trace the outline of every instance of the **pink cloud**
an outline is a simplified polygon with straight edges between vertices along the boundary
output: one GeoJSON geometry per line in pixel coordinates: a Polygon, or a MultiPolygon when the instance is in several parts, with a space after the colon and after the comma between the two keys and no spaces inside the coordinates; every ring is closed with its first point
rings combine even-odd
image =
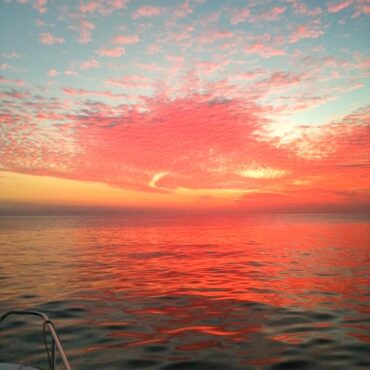
{"type": "Polygon", "coordinates": [[[286,7],[274,7],[269,11],[265,12],[257,16],[255,19],[269,21],[274,20],[278,20],[280,15],[284,13],[286,11],[286,7]]]}
{"type": "Polygon", "coordinates": [[[224,60],[226,61],[215,62],[207,61],[201,61],[196,63],[195,66],[198,71],[199,69],[200,75],[206,75],[214,73],[223,69],[228,64],[228,60],[224,60]]]}
{"type": "Polygon", "coordinates": [[[63,88],[62,90],[65,94],[75,96],[99,96],[109,98],[123,99],[121,98],[125,96],[121,94],[116,94],[112,92],[108,91],[96,91],[80,89],[68,88],[63,88]]]}
{"type": "MultiPolygon", "coordinates": [[[[327,171],[334,171],[340,168],[346,168],[354,170],[363,175],[369,171],[370,159],[370,149],[367,144],[370,138],[370,111],[369,107],[364,107],[338,120],[330,123],[322,127],[318,130],[311,127],[304,127],[303,129],[305,136],[303,143],[304,147],[301,151],[301,155],[314,157],[322,159],[327,166],[327,171]]],[[[303,144],[297,141],[296,144],[298,147],[303,144]]],[[[366,176],[361,176],[364,182],[366,182],[366,176]]],[[[348,181],[352,181],[349,177],[348,181]]]]}
{"type": "Polygon", "coordinates": [[[195,28],[192,26],[188,26],[186,27],[182,27],[180,32],[177,32],[170,35],[171,39],[178,43],[182,41],[191,39],[192,38],[192,34],[195,28]]]}
{"type": "Polygon", "coordinates": [[[98,2],[93,1],[89,1],[91,2],[84,3],[80,5],[80,11],[83,13],[88,13],[93,12],[97,9],[99,5],[98,2]]]}
{"type": "Polygon", "coordinates": [[[310,28],[309,27],[305,25],[301,25],[290,35],[289,40],[290,43],[295,43],[302,39],[307,38],[318,38],[324,34],[323,30],[310,28]]]}
{"type": "Polygon", "coordinates": [[[132,18],[135,19],[139,18],[140,17],[151,17],[160,15],[161,11],[161,8],[153,6],[141,6],[133,13],[132,18]]]}
{"type": "Polygon", "coordinates": [[[121,78],[117,79],[109,79],[105,82],[109,85],[114,86],[118,86],[131,89],[145,89],[152,88],[153,86],[153,82],[150,78],[140,75],[133,75],[129,76],[125,76],[121,78]]]}
{"type": "Polygon", "coordinates": [[[56,77],[58,75],[58,71],[54,69],[50,69],[47,73],[48,76],[51,77],[56,77]]]}
{"type": "Polygon", "coordinates": [[[36,25],[39,27],[46,27],[47,25],[48,24],[44,21],[40,19],[37,19],[36,21],[36,25]]]}
{"type": "Polygon", "coordinates": [[[125,49],[122,47],[118,46],[114,48],[103,48],[96,51],[100,56],[105,57],[119,57],[123,55],[125,53],[125,49]]]}
{"type": "Polygon", "coordinates": [[[64,73],[66,76],[78,76],[78,72],[77,72],[74,70],[65,70],[64,73]]]}
{"type": "Polygon", "coordinates": [[[88,60],[81,62],[80,67],[81,69],[85,69],[96,68],[100,67],[100,63],[96,60],[95,59],[91,59],[89,60],[88,60]]]}
{"type": "Polygon", "coordinates": [[[276,49],[270,46],[258,42],[244,49],[246,53],[251,54],[256,54],[265,59],[272,57],[278,56],[282,56],[287,55],[285,51],[281,49],[276,49]]]}
{"type": "Polygon", "coordinates": [[[135,109],[126,111],[122,117],[94,117],[94,112],[89,116],[75,118],[75,127],[77,138],[85,154],[80,163],[88,170],[88,176],[109,177],[109,182],[126,186],[146,189],[154,175],[159,172],[169,172],[165,179],[161,180],[161,185],[170,188],[181,186],[196,188],[204,186],[217,188],[224,181],[225,173],[219,171],[221,160],[229,157],[231,162],[225,161],[227,177],[235,181],[243,181],[237,170],[240,165],[239,161],[262,161],[274,154],[275,158],[282,156],[267,143],[258,142],[254,137],[254,132],[260,124],[256,115],[259,109],[253,105],[243,108],[236,102],[225,102],[209,101],[206,97],[196,96],[170,101],[164,101],[149,99],[145,111],[141,113],[135,109]],[[124,157],[124,165],[119,171],[116,164],[124,157]],[[122,168],[128,176],[118,175],[122,168]],[[98,175],[92,168],[101,168],[98,175]],[[100,156],[103,152],[105,157],[100,156]]]}
{"type": "Polygon", "coordinates": [[[39,39],[40,43],[47,45],[60,44],[64,43],[65,42],[64,38],[55,36],[49,32],[47,33],[43,33],[41,34],[39,39]]]}
{"type": "Polygon", "coordinates": [[[277,89],[278,88],[289,86],[295,84],[297,84],[301,82],[303,77],[305,77],[301,74],[297,74],[289,73],[281,71],[277,71],[272,74],[268,79],[262,81],[261,83],[262,85],[266,85],[273,90],[277,89]]]}
{"type": "Polygon", "coordinates": [[[163,67],[158,65],[159,64],[151,63],[136,63],[135,65],[136,67],[141,69],[145,71],[152,72],[162,72],[166,70],[167,69],[163,67]]]}
{"type": "Polygon", "coordinates": [[[297,13],[305,16],[309,16],[313,17],[318,16],[321,14],[322,14],[322,10],[320,7],[308,8],[307,4],[298,0],[291,0],[288,2],[290,2],[295,12],[297,13]]]}
{"type": "Polygon", "coordinates": [[[370,5],[367,0],[363,0],[361,1],[357,1],[359,2],[355,3],[355,11],[352,15],[352,18],[354,18],[358,17],[363,14],[366,15],[370,15],[370,5]]]}
{"type": "Polygon", "coordinates": [[[262,76],[263,72],[260,70],[255,70],[257,71],[252,71],[231,75],[231,79],[234,80],[247,80],[247,81],[255,79],[262,76]]]}
{"type": "Polygon", "coordinates": [[[83,43],[85,44],[90,42],[91,40],[91,36],[92,32],[95,28],[95,26],[92,22],[88,21],[83,17],[79,14],[72,13],[68,16],[74,20],[74,24],[68,27],[70,29],[78,32],[79,36],[78,38],[78,42],[83,43]]]}
{"type": "Polygon", "coordinates": [[[204,22],[208,24],[210,23],[214,23],[216,22],[220,19],[221,13],[220,11],[213,11],[215,12],[211,12],[208,14],[203,18],[204,22]]]}
{"type": "Polygon", "coordinates": [[[135,35],[118,35],[114,37],[112,41],[113,44],[123,45],[134,44],[139,42],[139,36],[135,35]]]}
{"type": "MultiPolygon", "coordinates": [[[[179,188],[232,190],[239,198],[241,207],[304,204],[335,202],[342,204],[369,204],[368,177],[370,152],[367,144],[370,139],[369,109],[362,109],[340,120],[317,127],[301,127],[302,133],[298,140],[285,144],[266,134],[266,128],[270,121],[265,117],[274,112],[271,108],[254,104],[247,100],[226,98],[216,99],[209,93],[192,93],[175,98],[158,95],[134,105],[109,105],[88,98],[71,109],[70,101],[31,95],[23,91],[11,91],[1,95],[12,100],[6,113],[0,113],[0,121],[4,124],[0,141],[0,155],[3,164],[9,171],[89,181],[97,181],[137,190],[150,191],[175,191],[179,188]],[[51,120],[56,124],[51,127],[43,125],[43,120],[51,120]]],[[[280,72],[272,74],[269,80],[274,87],[300,83],[302,76],[280,72]]],[[[66,88],[64,94],[80,97],[98,96],[105,97],[119,97],[109,91],[94,91],[66,88]]]]}
{"type": "Polygon", "coordinates": [[[234,25],[244,22],[250,15],[250,11],[248,8],[244,8],[242,9],[237,11],[237,13],[232,16],[230,20],[231,24],[235,24],[234,25]]]}
{"type": "Polygon", "coordinates": [[[185,59],[185,57],[176,55],[168,55],[167,58],[168,61],[175,63],[183,63],[185,59]]]}
{"type": "Polygon", "coordinates": [[[210,44],[220,40],[229,39],[234,37],[234,34],[231,32],[227,30],[223,30],[225,31],[220,31],[208,32],[203,34],[199,37],[199,41],[202,43],[206,44],[210,44]]]}
{"type": "Polygon", "coordinates": [[[80,4],[79,9],[82,14],[89,14],[98,13],[104,16],[110,15],[113,12],[126,7],[129,0],[90,0],[80,4]]]}
{"type": "Polygon", "coordinates": [[[128,3],[128,1],[126,0],[112,0],[111,2],[112,6],[116,9],[120,9],[126,7],[128,3]]]}
{"type": "Polygon", "coordinates": [[[161,50],[161,46],[159,45],[157,45],[153,44],[155,45],[150,45],[147,49],[147,54],[152,55],[156,54],[161,50]]]}
{"type": "Polygon", "coordinates": [[[82,43],[87,43],[91,41],[91,33],[95,26],[93,23],[83,19],[81,19],[79,23],[79,31],[80,33],[78,41],[82,43]]]}
{"type": "Polygon", "coordinates": [[[0,66],[0,70],[10,70],[14,69],[12,66],[6,63],[1,63],[0,66]]]}
{"type": "Polygon", "coordinates": [[[31,95],[30,93],[18,90],[12,89],[11,91],[1,92],[0,93],[0,97],[5,98],[9,98],[13,99],[22,100],[29,98],[31,95]]]}
{"type": "Polygon", "coordinates": [[[348,7],[352,4],[353,1],[351,0],[345,0],[340,2],[334,3],[330,3],[328,6],[328,11],[332,13],[336,13],[348,7]]]}
{"type": "Polygon", "coordinates": [[[7,84],[13,84],[20,85],[20,86],[25,84],[25,81],[21,80],[15,80],[6,78],[0,75],[0,83],[7,84]]]}
{"type": "Polygon", "coordinates": [[[289,112],[295,112],[307,110],[314,108],[332,101],[338,99],[334,96],[326,95],[315,95],[309,96],[311,95],[305,95],[304,97],[300,96],[298,96],[292,99],[290,99],[289,105],[286,107],[289,112]]]}
{"type": "Polygon", "coordinates": [[[193,10],[192,9],[190,5],[190,0],[184,0],[173,12],[174,16],[178,18],[182,18],[192,13],[193,10]]]}
{"type": "Polygon", "coordinates": [[[363,13],[369,15],[370,13],[370,5],[364,5],[362,8],[363,13]]]}
{"type": "Polygon", "coordinates": [[[370,70],[370,56],[369,58],[365,58],[361,60],[357,63],[357,66],[360,68],[362,68],[366,70],[370,70]]]}
{"type": "Polygon", "coordinates": [[[45,13],[47,11],[46,6],[48,0],[36,0],[33,6],[37,11],[41,13],[45,13]]]}

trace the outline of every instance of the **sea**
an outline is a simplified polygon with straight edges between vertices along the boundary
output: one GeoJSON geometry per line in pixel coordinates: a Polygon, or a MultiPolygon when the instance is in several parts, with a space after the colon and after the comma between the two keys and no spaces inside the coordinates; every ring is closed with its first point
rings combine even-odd
{"type": "MultiPolygon", "coordinates": [[[[66,353],[73,369],[219,370],[254,369],[370,369],[370,217],[365,215],[173,215],[151,215],[0,217],[0,315],[9,310],[36,310],[46,313],[56,326],[66,353]]],[[[35,318],[9,317],[0,326],[0,362],[18,362],[48,370],[43,338],[42,322],[35,318]]]]}

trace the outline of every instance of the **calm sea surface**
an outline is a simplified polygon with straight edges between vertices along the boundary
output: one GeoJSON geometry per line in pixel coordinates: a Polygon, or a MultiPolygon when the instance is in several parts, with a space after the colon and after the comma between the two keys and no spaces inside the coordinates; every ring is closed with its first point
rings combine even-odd
{"type": "MultiPolygon", "coordinates": [[[[157,217],[0,217],[0,313],[13,309],[33,309],[45,312],[55,321],[73,369],[156,369],[160,370],[295,369],[370,369],[370,222],[365,216],[275,215],[250,217],[157,217]]],[[[3,325],[0,334],[0,361],[24,361],[47,369],[41,330],[34,319],[30,324],[16,318],[3,325]]]]}

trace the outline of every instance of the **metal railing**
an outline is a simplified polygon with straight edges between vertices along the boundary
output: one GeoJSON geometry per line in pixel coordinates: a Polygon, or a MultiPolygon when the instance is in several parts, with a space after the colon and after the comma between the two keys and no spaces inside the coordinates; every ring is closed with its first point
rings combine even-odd
{"type": "Polygon", "coordinates": [[[68,370],[72,370],[68,360],[63,349],[58,335],[56,331],[55,325],[53,323],[48,317],[48,316],[41,312],[35,311],[22,311],[16,310],[18,311],[10,311],[6,313],[0,318],[0,322],[4,321],[7,316],[14,315],[29,315],[41,317],[44,320],[43,325],[44,339],[49,362],[49,366],[51,370],[56,370],[56,348],[58,351],[61,359],[65,369],[68,370]],[[46,326],[52,338],[51,355],[49,354],[49,350],[47,344],[45,330],[46,326]]]}

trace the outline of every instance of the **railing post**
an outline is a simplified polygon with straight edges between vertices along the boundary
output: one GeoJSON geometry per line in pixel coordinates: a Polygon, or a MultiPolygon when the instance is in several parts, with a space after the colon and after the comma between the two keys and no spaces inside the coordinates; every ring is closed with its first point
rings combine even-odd
{"type": "Polygon", "coordinates": [[[51,359],[51,369],[56,370],[57,361],[56,358],[56,348],[58,351],[65,369],[67,370],[71,370],[71,367],[63,349],[53,323],[49,319],[46,315],[40,312],[36,311],[9,311],[0,317],[0,322],[4,321],[5,318],[10,315],[32,315],[41,317],[44,321],[44,325],[47,325],[52,338],[51,359]]]}
{"type": "Polygon", "coordinates": [[[52,370],[55,370],[56,368],[56,364],[55,347],[55,342],[54,338],[52,338],[52,342],[51,355],[51,362],[52,370]]]}

